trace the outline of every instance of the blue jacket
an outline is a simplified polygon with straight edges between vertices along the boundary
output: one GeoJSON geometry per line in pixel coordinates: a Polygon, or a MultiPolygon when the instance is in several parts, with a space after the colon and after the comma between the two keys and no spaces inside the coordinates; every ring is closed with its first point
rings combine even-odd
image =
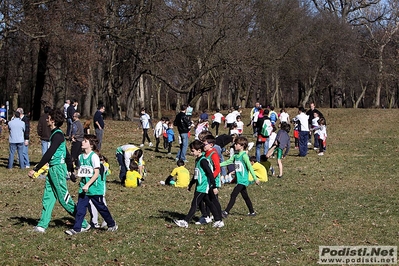
{"type": "Polygon", "coordinates": [[[24,141],[25,123],[19,118],[15,118],[8,122],[9,134],[9,143],[24,143],[24,141]]]}

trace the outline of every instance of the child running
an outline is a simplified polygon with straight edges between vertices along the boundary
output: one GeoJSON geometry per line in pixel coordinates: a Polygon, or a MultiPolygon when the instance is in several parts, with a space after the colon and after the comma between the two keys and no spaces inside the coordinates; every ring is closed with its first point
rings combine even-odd
{"type": "Polygon", "coordinates": [[[118,225],[116,224],[103,200],[103,196],[105,192],[105,181],[99,178],[100,168],[100,157],[93,151],[97,150],[97,139],[95,135],[85,135],[82,144],[83,153],[79,156],[80,166],[78,170],[78,176],[81,177],[80,184],[79,195],[75,219],[75,223],[72,229],[66,230],[65,233],[69,235],[74,235],[82,232],[82,223],[86,214],[90,199],[105,221],[108,226],[108,231],[117,231],[118,225]]]}
{"type": "Polygon", "coordinates": [[[212,171],[210,167],[209,162],[204,155],[204,144],[198,140],[194,140],[189,146],[192,153],[196,158],[194,175],[188,187],[189,192],[192,186],[196,182],[196,188],[189,212],[183,220],[173,220],[179,227],[188,227],[188,223],[194,215],[202,199],[210,209],[214,217],[215,221],[212,227],[218,228],[223,227],[224,223],[220,214],[217,210],[215,206],[209,198],[208,193],[211,188],[214,194],[218,194],[218,190],[215,186],[215,180],[212,171]]]}
{"type": "Polygon", "coordinates": [[[231,209],[234,205],[237,197],[240,192],[249,210],[248,216],[255,216],[256,214],[253,208],[253,206],[247,192],[247,187],[249,184],[249,180],[248,173],[250,172],[253,177],[254,177],[255,183],[259,185],[260,181],[256,177],[256,175],[253,169],[248,156],[245,150],[248,146],[248,139],[242,136],[238,136],[234,141],[234,146],[237,153],[229,159],[219,165],[224,166],[234,163],[235,165],[235,173],[237,181],[237,184],[231,193],[230,200],[226,208],[222,213],[222,218],[227,218],[231,209]]]}

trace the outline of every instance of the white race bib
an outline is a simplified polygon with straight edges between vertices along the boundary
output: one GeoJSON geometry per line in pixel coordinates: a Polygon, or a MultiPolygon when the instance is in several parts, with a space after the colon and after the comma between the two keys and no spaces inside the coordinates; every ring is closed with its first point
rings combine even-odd
{"type": "Polygon", "coordinates": [[[76,174],[80,177],[90,177],[94,175],[94,168],[90,166],[80,166],[79,170],[78,168],[78,174],[76,174]]]}

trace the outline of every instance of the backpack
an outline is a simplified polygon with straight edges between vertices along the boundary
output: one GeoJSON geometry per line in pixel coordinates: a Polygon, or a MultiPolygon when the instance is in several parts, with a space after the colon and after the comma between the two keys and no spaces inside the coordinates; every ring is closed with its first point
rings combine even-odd
{"type": "Polygon", "coordinates": [[[273,110],[270,115],[270,119],[273,125],[277,120],[277,115],[273,110]]]}

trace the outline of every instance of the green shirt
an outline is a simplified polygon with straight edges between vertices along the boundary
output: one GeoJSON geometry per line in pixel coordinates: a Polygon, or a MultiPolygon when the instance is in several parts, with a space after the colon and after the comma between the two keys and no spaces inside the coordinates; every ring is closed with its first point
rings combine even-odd
{"type": "Polygon", "coordinates": [[[220,166],[225,166],[234,163],[235,165],[235,173],[237,181],[237,184],[239,184],[247,186],[249,185],[249,177],[248,173],[250,172],[252,176],[253,176],[255,181],[257,180],[256,175],[253,169],[248,156],[246,152],[244,151],[239,152],[241,153],[236,154],[228,160],[221,163],[220,166]]]}
{"type": "Polygon", "coordinates": [[[197,182],[196,191],[201,193],[205,193],[207,194],[209,190],[209,186],[208,179],[205,172],[200,165],[202,159],[203,160],[207,160],[204,155],[202,155],[195,165],[194,174],[194,178],[196,181],[197,182]]]}
{"type": "MultiPolygon", "coordinates": [[[[63,164],[65,163],[66,153],[66,143],[64,140],[57,149],[54,154],[51,158],[49,162],[50,167],[51,166],[56,165],[63,164]]],[[[62,135],[63,133],[59,128],[55,130],[54,131],[51,135],[49,140],[51,146],[51,141],[53,136],[58,132],[60,132],[62,135]]]]}
{"type": "MultiPolygon", "coordinates": [[[[100,161],[97,154],[96,153],[92,151],[87,158],[84,158],[84,154],[79,155],[80,167],[78,171],[78,175],[80,178],[81,176],[79,193],[83,193],[83,186],[88,183],[94,174],[94,170],[95,170],[93,163],[93,157],[97,157],[96,160],[100,161]]],[[[105,189],[106,181],[100,173],[97,179],[91,184],[87,192],[86,191],[86,195],[90,196],[99,195],[104,195],[105,193],[105,189]]]]}

